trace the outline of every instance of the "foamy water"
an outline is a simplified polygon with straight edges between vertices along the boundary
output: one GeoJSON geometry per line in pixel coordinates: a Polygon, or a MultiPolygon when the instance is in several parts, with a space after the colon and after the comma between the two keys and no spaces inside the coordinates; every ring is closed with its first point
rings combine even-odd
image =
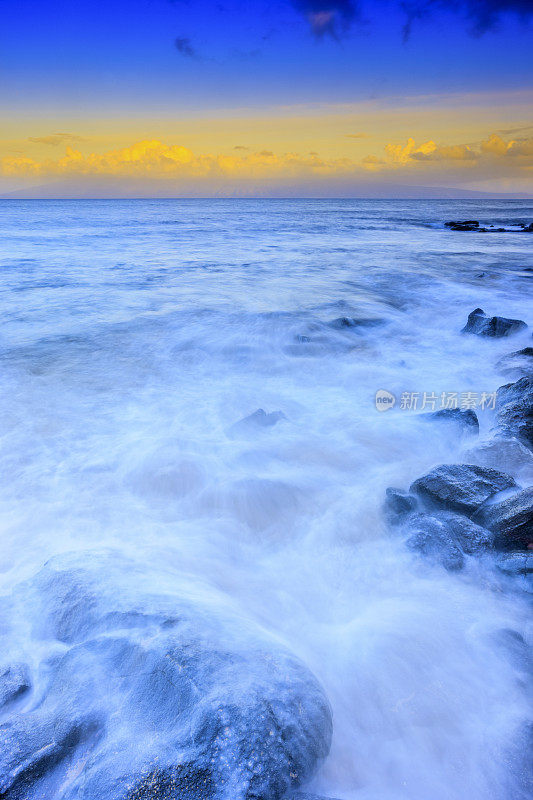
{"type": "MultiPolygon", "coordinates": [[[[512,632],[528,637],[526,601],[496,578],[490,559],[471,562],[463,573],[453,574],[419,560],[388,529],[381,510],[387,486],[404,487],[437,463],[459,461],[471,442],[432,428],[399,406],[401,392],[491,392],[511,379],[497,370],[498,358],[531,342],[531,329],[503,341],[459,334],[474,307],[531,322],[530,238],[526,235],[455,233],[442,228],[443,220],[473,218],[488,222],[530,221],[533,210],[526,202],[228,201],[0,202],[1,325],[0,512],[0,591],[5,595],[58,552],[113,547],[143,562],[160,587],[180,575],[195,596],[257,622],[302,658],[323,684],[334,713],[334,746],[312,789],[348,800],[507,800],[526,797],[528,685],[512,632]],[[270,427],[233,425],[259,408],[286,416],[270,427]],[[382,388],[399,398],[393,410],[378,414],[373,397],[382,388]],[[355,330],[326,324],[343,316],[381,321],[355,330]]],[[[8,656],[39,657],[26,620],[15,620],[6,645],[8,656]]],[[[481,438],[491,438],[492,410],[479,411],[481,438]]]]}

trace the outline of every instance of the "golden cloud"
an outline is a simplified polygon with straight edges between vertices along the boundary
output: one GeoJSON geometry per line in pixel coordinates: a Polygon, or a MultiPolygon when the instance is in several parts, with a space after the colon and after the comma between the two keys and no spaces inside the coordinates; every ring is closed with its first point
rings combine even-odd
{"type": "Polygon", "coordinates": [[[403,167],[410,166],[415,167],[424,162],[450,162],[463,163],[465,167],[477,165],[490,159],[500,159],[504,157],[515,156],[520,158],[520,166],[529,167],[529,159],[533,154],[533,138],[505,141],[499,134],[491,134],[487,139],[481,142],[477,150],[470,144],[439,145],[431,139],[417,146],[415,139],[410,136],[405,144],[396,144],[390,143],[384,146],[385,158],[380,158],[370,155],[363,159],[362,163],[365,168],[370,170],[403,167]]]}
{"type": "Polygon", "coordinates": [[[235,178],[246,180],[285,180],[333,176],[349,178],[365,171],[376,171],[406,169],[413,170],[445,169],[460,169],[492,171],[500,175],[507,171],[514,174],[533,165],[533,139],[515,139],[506,141],[498,134],[493,134],[476,146],[469,144],[439,144],[431,139],[418,145],[411,136],[404,144],[391,143],[385,144],[383,157],[369,154],[361,160],[346,158],[323,159],[314,150],[304,155],[294,152],[278,154],[271,150],[252,152],[235,148],[227,154],[197,154],[182,145],[169,145],[157,139],[139,141],[131,146],[100,153],[83,153],[69,144],[63,156],[38,160],[24,154],[9,155],[0,160],[0,174],[7,176],[34,177],[97,177],[102,176],[186,179],[235,178]]]}

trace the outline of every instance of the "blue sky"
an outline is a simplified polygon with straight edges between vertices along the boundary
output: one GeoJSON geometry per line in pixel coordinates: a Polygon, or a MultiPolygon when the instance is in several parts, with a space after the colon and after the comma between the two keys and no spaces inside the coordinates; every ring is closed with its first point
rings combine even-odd
{"type": "MultiPolygon", "coordinates": [[[[441,145],[469,145],[505,127],[505,106],[513,106],[508,116],[509,127],[525,128],[531,84],[533,0],[470,0],[464,3],[447,0],[366,1],[338,0],[290,0],[270,2],[191,0],[91,0],[0,1],[0,99],[5,125],[0,155],[22,154],[22,142],[32,142],[25,158],[45,157],[45,138],[66,132],[77,139],[84,154],[90,141],[94,147],[130,146],[136,138],[165,140],[165,144],[192,146],[194,120],[208,118],[211,129],[227,117],[263,117],[264,148],[269,148],[268,134],[288,112],[298,117],[300,108],[317,109],[311,125],[321,127],[320,115],[353,111],[354,125],[366,123],[361,104],[402,105],[397,127],[384,119],[381,134],[374,123],[372,135],[378,148],[402,139],[406,114],[422,114],[429,104],[434,113],[435,131],[425,123],[419,134],[441,145]],[[438,109],[445,110],[452,96],[460,99],[450,112],[450,120],[468,116],[470,134],[458,127],[449,131],[438,109]],[[481,104],[483,124],[489,108],[495,108],[494,123],[478,131],[475,108],[481,104]],[[164,129],[164,119],[174,122],[164,129]]],[[[292,137],[286,132],[286,147],[294,151],[298,135],[292,137]]],[[[342,157],[341,149],[330,141],[325,149],[342,157]]],[[[222,153],[230,148],[230,138],[217,145],[222,153]]],[[[196,140],[204,147],[201,130],[196,140]]],[[[411,135],[418,137],[416,122],[411,135]]]]}

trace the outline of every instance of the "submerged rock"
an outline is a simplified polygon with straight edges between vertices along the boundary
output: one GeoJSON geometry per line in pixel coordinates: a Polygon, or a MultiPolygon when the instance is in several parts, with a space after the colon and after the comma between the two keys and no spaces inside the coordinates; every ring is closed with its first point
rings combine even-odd
{"type": "Polygon", "coordinates": [[[449,408],[427,413],[419,415],[423,421],[433,421],[451,423],[458,426],[462,429],[473,435],[479,433],[479,422],[476,413],[471,409],[449,408]]]}
{"type": "Polygon", "coordinates": [[[288,795],[284,800],[336,800],[335,798],[331,798],[320,795],[312,794],[305,792],[299,792],[288,795]]]}
{"type": "Polygon", "coordinates": [[[471,220],[464,221],[449,221],[444,223],[444,225],[452,230],[459,231],[471,231],[479,229],[479,221],[471,220]]]}
{"type": "Polygon", "coordinates": [[[528,327],[523,320],[510,319],[496,316],[490,318],[481,308],[477,308],[469,314],[467,322],[461,332],[468,333],[495,338],[500,338],[528,327]]]}
{"type": "Polygon", "coordinates": [[[525,443],[528,447],[533,448],[533,377],[524,377],[515,382],[503,386],[498,389],[496,397],[497,420],[500,430],[507,435],[514,436],[525,443]]]}
{"type": "Polygon", "coordinates": [[[278,422],[286,418],[285,414],[281,411],[277,411],[269,413],[265,412],[261,407],[256,411],[232,425],[228,431],[228,435],[235,436],[248,433],[252,430],[257,429],[273,427],[278,422]]]}
{"type": "Polygon", "coordinates": [[[496,541],[497,546],[507,549],[533,546],[533,487],[529,487],[500,502],[484,505],[474,514],[473,519],[497,534],[496,541]]]}
{"type": "Polygon", "coordinates": [[[418,502],[416,497],[399,489],[390,487],[386,491],[386,497],[384,505],[385,516],[391,524],[397,524],[408,515],[414,512],[417,508],[418,502]]]}
{"type": "Polygon", "coordinates": [[[410,492],[417,495],[428,504],[446,510],[456,511],[470,516],[490,497],[500,491],[515,487],[516,483],[512,477],[495,469],[465,464],[441,465],[415,481],[410,488],[410,492]]]}
{"type": "Polygon", "coordinates": [[[349,328],[350,329],[356,329],[362,327],[375,327],[383,324],[383,320],[374,318],[362,318],[362,319],[346,317],[339,317],[327,323],[329,327],[340,330],[349,328]]]}
{"type": "Polygon", "coordinates": [[[499,560],[497,565],[499,570],[504,573],[509,575],[518,577],[523,576],[531,576],[533,579],[533,552],[518,552],[503,556],[499,560]]]}
{"type": "Polygon", "coordinates": [[[178,800],[278,800],[310,778],[319,761],[328,754],[331,738],[331,712],[324,692],[308,668],[253,623],[218,612],[218,604],[199,604],[197,587],[188,585],[183,575],[166,576],[165,590],[160,586],[161,575],[111,552],[61,556],[49,562],[33,581],[20,587],[14,598],[21,608],[28,604],[40,650],[52,653],[41,666],[40,702],[24,713],[12,713],[1,727],[0,797],[10,800],[146,800],[154,798],[178,800]]]}

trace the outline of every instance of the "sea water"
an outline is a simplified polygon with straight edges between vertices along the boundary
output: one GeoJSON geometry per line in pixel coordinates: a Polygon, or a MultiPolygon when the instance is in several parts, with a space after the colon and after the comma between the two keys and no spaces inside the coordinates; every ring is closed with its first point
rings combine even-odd
{"type": "MultiPolygon", "coordinates": [[[[419,559],[387,525],[382,508],[387,486],[404,487],[437,463],[460,462],[472,442],[420,420],[419,414],[454,392],[464,406],[477,404],[481,440],[490,438],[494,419],[490,394],[509,379],[497,364],[500,357],[531,342],[530,330],[500,341],[460,334],[469,312],[479,305],[487,312],[531,321],[531,239],[528,234],[451,232],[442,225],[446,219],[470,219],[503,224],[531,221],[533,207],[526,201],[136,200],[128,201],[0,201],[0,592],[4,597],[57,553],[110,547],[141,560],[161,583],[186,574],[196,596],[225,606],[244,621],[253,620],[302,659],[322,683],[334,712],[332,752],[315,779],[312,790],[348,800],[506,800],[527,796],[527,684],[522,660],[516,658],[508,638],[528,636],[526,599],[495,581],[493,568],[481,558],[458,575],[419,559]],[[235,424],[258,409],[283,413],[274,425],[235,424]],[[379,412],[375,399],[379,391],[392,394],[394,406],[379,412]],[[330,323],[341,318],[367,321],[355,327],[330,323]]],[[[13,651],[32,652],[31,630],[13,619],[13,651]]]]}

